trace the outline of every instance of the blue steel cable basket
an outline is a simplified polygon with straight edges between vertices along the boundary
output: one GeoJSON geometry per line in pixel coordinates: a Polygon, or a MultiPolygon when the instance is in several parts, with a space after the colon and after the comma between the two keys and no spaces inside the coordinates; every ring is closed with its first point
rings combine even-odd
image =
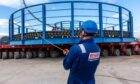
{"type": "Polygon", "coordinates": [[[13,45],[25,45],[50,44],[50,42],[54,44],[69,44],[78,43],[80,39],[79,36],[81,25],[84,21],[88,20],[92,20],[96,22],[98,26],[98,33],[94,35],[95,39],[95,42],[99,43],[114,42],[130,42],[134,41],[133,30],[133,18],[131,13],[132,12],[127,9],[123,7],[117,5],[106,3],[99,2],[85,1],[65,1],[61,2],[56,2],[39,4],[26,7],[18,10],[11,14],[9,21],[9,30],[10,44],[13,45]],[[32,14],[38,18],[40,21],[33,17],[32,14]],[[31,15],[30,13],[31,11],[32,13],[31,15]]]}

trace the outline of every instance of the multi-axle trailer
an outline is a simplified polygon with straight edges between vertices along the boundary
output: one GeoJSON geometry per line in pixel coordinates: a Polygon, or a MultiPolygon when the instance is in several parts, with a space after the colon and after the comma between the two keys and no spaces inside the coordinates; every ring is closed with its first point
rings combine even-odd
{"type": "Polygon", "coordinates": [[[123,7],[117,5],[106,3],[99,2],[85,1],[65,1],[63,2],[56,2],[39,4],[37,5],[27,6],[24,8],[18,10],[11,14],[9,21],[9,31],[10,45],[2,46],[0,46],[0,57],[4,59],[11,58],[31,58],[38,57],[42,58],[50,56],[53,57],[57,57],[62,55],[62,50],[66,48],[68,48],[69,49],[72,45],[77,44],[80,40],[79,36],[81,25],[84,21],[88,20],[92,20],[96,22],[98,25],[98,32],[94,37],[94,41],[100,45],[102,56],[115,55],[117,56],[125,54],[128,55],[135,54],[139,54],[140,52],[140,43],[135,41],[133,34],[133,19],[131,11],[123,7]]]}

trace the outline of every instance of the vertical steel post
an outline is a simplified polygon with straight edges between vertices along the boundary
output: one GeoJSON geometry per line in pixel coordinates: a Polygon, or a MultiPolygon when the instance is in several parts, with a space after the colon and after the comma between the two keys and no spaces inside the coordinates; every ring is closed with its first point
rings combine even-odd
{"type": "Polygon", "coordinates": [[[128,19],[127,24],[127,31],[130,32],[130,21],[128,19]]]}
{"type": "Polygon", "coordinates": [[[55,22],[54,26],[56,29],[57,24],[55,22]]]}
{"type": "Polygon", "coordinates": [[[18,26],[18,34],[20,34],[20,26],[18,26]]]}
{"type": "Polygon", "coordinates": [[[113,25],[113,30],[114,32],[115,28],[113,25]]]}
{"type": "Polygon", "coordinates": [[[131,37],[134,37],[133,28],[133,17],[131,13],[131,37]]]}
{"type": "MultiPolygon", "coordinates": [[[[42,31],[43,29],[42,34],[42,41],[44,41],[45,38],[46,40],[46,7],[44,3],[42,6],[42,31]]],[[[43,42],[43,43],[44,43],[45,42],[43,42]]]]}
{"type": "Polygon", "coordinates": [[[71,36],[72,35],[73,38],[74,36],[74,4],[75,3],[71,2],[71,19],[70,28],[72,32],[71,36]]]}
{"type": "Polygon", "coordinates": [[[63,23],[61,21],[60,25],[61,27],[61,31],[63,28],[63,23]]]}
{"type": "Polygon", "coordinates": [[[123,37],[123,28],[122,15],[122,9],[123,8],[119,7],[119,21],[120,33],[120,37],[123,37]]]}
{"type": "Polygon", "coordinates": [[[14,31],[14,15],[12,14],[9,21],[9,33],[10,41],[14,40],[13,39],[14,31]]]}
{"type": "Polygon", "coordinates": [[[99,25],[100,31],[99,29],[100,33],[100,37],[104,37],[103,26],[103,16],[102,9],[102,5],[103,4],[99,3],[99,25]]]}
{"type": "Polygon", "coordinates": [[[21,28],[22,32],[21,33],[21,37],[22,45],[24,45],[24,39],[25,27],[25,11],[26,10],[22,9],[21,14],[21,28]]]}
{"type": "Polygon", "coordinates": [[[26,28],[26,33],[28,33],[28,28],[26,28]]]}
{"type": "Polygon", "coordinates": [[[81,21],[79,21],[79,30],[81,27],[81,21]]]}
{"type": "Polygon", "coordinates": [[[9,19],[9,36],[11,42],[11,16],[9,19]]]}
{"type": "Polygon", "coordinates": [[[133,32],[133,19],[132,14],[133,13],[129,12],[129,21],[130,33],[130,37],[134,37],[133,32]]]}

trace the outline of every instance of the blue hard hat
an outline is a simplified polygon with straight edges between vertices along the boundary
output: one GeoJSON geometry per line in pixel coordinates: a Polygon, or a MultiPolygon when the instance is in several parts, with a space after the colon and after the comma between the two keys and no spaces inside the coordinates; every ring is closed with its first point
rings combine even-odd
{"type": "Polygon", "coordinates": [[[97,25],[94,21],[88,20],[89,21],[85,21],[82,25],[83,26],[81,26],[83,30],[87,33],[88,33],[92,34],[93,33],[94,34],[95,32],[96,34],[98,30],[97,25]]]}

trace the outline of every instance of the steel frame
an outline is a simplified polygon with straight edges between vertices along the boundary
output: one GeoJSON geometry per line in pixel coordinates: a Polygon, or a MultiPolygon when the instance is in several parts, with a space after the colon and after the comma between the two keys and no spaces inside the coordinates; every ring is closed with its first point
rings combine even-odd
{"type": "MultiPolygon", "coordinates": [[[[70,3],[71,5],[71,13],[70,30],[72,31],[71,36],[73,37],[64,39],[63,38],[59,38],[47,39],[49,41],[53,43],[54,44],[71,44],[78,43],[80,39],[79,38],[75,38],[74,35],[74,4],[77,3],[94,3],[98,4],[99,8],[99,29],[100,33],[99,31],[100,36],[96,38],[95,37],[95,42],[99,43],[114,42],[132,42],[134,41],[133,28],[133,18],[131,13],[132,12],[127,9],[123,7],[117,5],[106,3],[99,2],[85,1],[64,1],[62,2],[58,2],[46,3],[35,5],[29,6],[25,8],[20,9],[16,11],[12,14],[11,15],[10,19],[9,20],[9,30],[10,44],[13,45],[28,45],[45,44],[50,44],[48,43],[43,39],[46,39],[46,21],[47,23],[46,18],[46,4],[51,4],[66,3],[70,3]],[[28,8],[33,7],[35,6],[42,6],[42,37],[43,35],[42,39],[36,40],[26,40],[24,39],[25,29],[25,9],[28,8]],[[110,38],[104,37],[103,28],[103,12],[102,5],[105,4],[110,5],[118,7],[119,13],[119,23],[120,33],[120,37],[118,38],[110,38]],[[20,11],[21,11],[21,40],[17,41],[15,41],[13,40],[14,30],[14,14],[20,11]],[[122,9],[123,9],[129,12],[129,19],[127,27],[128,28],[128,32],[130,32],[130,37],[128,38],[123,38],[123,28],[122,24],[123,26],[122,17],[122,9]]],[[[61,27],[63,27],[62,23],[61,22],[61,27]]],[[[82,23],[79,23],[79,27],[81,24],[82,23]]]]}

